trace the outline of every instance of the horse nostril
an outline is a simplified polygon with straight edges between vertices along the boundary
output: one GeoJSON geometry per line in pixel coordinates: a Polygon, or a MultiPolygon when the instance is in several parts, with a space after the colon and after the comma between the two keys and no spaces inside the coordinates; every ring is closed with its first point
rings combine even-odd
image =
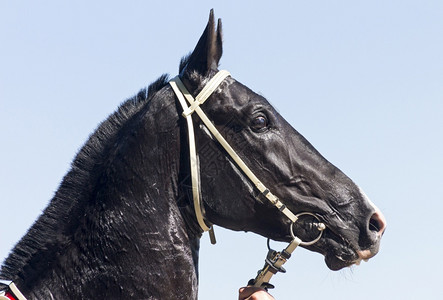
{"type": "Polygon", "coordinates": [[[386,221],[383,215],[380,211],[376,211],[371,217],[369,221],[369,227],[370,231],[374,232],[380,235],[381,235],[384,233],[386,226],[386,221]]]}
{"type": "Polygon", "coordinates": [[[374,231],[379,232],[380,230],[381,225],[379,223],[377,219],[373,218],[370,219],[369,227],[371,231],[374,231]]]}

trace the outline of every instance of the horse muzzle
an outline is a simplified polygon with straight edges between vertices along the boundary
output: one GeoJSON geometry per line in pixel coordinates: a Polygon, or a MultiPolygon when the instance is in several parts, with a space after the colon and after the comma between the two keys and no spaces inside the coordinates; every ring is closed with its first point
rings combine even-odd
{"type": "Polygon", "coordinates": [[[336,226],[329,224],[323,235],[322,239],[316,244],[312,250],[319,252],[325,255],[325,261],[329,268],[333,270],[337,270],[354,265],[358,265],[363,261],[367,261],[376,255],[380,248],[381,239],[386,229],[386,220],[380,210],[374,206],[375,212],[371,213],[367,221],[365,226],[360,227],[360,229],[351,227],[336,229],[336,226]]]}

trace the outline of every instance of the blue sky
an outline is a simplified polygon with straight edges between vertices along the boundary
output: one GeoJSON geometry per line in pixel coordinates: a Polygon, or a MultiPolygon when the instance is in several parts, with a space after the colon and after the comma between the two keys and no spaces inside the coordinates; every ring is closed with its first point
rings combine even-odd
{"type": "MultiPolygon", "coordinates": [[[[76,153],[99,123],[115,110],[118,105],[164,73],[176,74],[180,58],[193,49],[206,24],[210,8],[224,21],[224,52],[220,67],[230,71],[235,78],[267,97],[280,113],[328,159],[352,178],[384,212],[388,222],[380,253],[368,263],[338,272],[328,271],[320,255],[298,248],[286,266],[287,273],[275,276],[272,281],[278,287],[272,293],[278,300],[311,297],[318,299],[442,299],[441,278],[443,243],[440,222],[443,205],[442,186],[443,154],[443,2],[439,1],[222,1],[156,2],[140,1],[78,1],[69,4],[61,1],[0,1],[0,201],[2,216],[0,231],[0,259],[3,259],[48,203],[76,153]]],[[[246,283],[262,265],[266,252],[266,240],[251,233],[238,233],[216,228],[218,244],[211,247],[207,235],[202,239],[200,299],[236,299],[238,288],[246,283]]]]}

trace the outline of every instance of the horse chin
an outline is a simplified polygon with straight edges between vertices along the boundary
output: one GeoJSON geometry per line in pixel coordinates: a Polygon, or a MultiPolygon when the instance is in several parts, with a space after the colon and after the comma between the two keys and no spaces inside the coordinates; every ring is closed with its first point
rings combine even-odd
{"type": "Polygon", "coordinates": [[[344,268],[349,267],[353,265],[359,265],[361,261],[362,260],[358,258],[348,259],[345,257],[338,255],[331,254],[326,254],[325,257],[325,262],[329,269],[336,271],[340,270],[344,268]]]}
{"type": "Polygon", "coordinates": [[[333,239],[327,238],[322,238],[311,250],[318,252],[324,255],[326,264],[328,268],[334,271],[337,271],[350,266],[355,265],[359,265],[362,260],[356,251],[345,243],[341,243],[333,239]]]}

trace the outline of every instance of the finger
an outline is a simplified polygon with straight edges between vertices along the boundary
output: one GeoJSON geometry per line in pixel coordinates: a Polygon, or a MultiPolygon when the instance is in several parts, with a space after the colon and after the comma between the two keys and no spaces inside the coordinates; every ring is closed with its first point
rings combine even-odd
{"type": "Polygon", "coordinates": [[[239,293],[239,300],[244,300],[249,299],[247,300],[260,299],[274,299],[262,288],[258,287],[248,286],[249,287],[244,287],[240,288],[239,293]]]}

